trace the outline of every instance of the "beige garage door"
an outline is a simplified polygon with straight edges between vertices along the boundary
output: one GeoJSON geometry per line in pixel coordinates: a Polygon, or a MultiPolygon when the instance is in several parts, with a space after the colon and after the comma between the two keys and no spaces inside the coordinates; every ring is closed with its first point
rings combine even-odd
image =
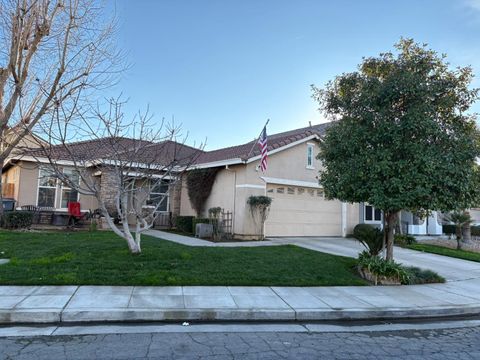
{"type": "Polygon", "coordinates": [[[328,201],[324,199],[324,195],[321,189],[276,185],[267,185],[267,195],[273,199],[269,216],[265,225],[265,236],[341,236],[341,202],[337,201],[328,201]]]}

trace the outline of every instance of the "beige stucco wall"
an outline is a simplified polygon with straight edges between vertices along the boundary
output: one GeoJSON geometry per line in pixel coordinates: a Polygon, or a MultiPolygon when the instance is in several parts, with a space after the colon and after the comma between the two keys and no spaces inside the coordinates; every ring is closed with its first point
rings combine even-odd
{"type": "MultiPolygon", "coordinates": [[[[314,144],[314,155],[318,155],[319,149],[318,141],[312,140],[269,155],[267,172],[263,174],[258,168],[259,160],[246,165],[242,164],[222,168],[219,172],[205,207],[206,212],[210,207],[219,206],[227,210],[234,209],[234,233],[236,237],[248,239],[257,235],[257,228],[253,222],[247,202],[248,197],[252,195],[270,195],[266,193],[267,184],[261,177],[307,182],[318,185],[318,173],[321,167],[321,161],[314,159],[313,169],[307,168],[307,144],[314,144]]],[[[329,230],[331,235],[341,235],[341,210],[342,204],[337,200],[328,201],[323,202],[325,209],[335,209],[331,213],[325,212],[331,219],[327,218],[324,222],[332,223],[332,228],[338,229],[338,231],[329,230]]],[[[346,204],[346,220],[347,234],[352,232],[359,219],[359,204],[346,204]]],[[[181,215],[196,215],[190,203],[185,182],[182,187],[181,202],[181,215]]]]}
{"type": "Polygon", "coordinates": [[[215,207],[220,207],[226,211],[234,211],[235,195],[235,184],[236,170],[228,169],[222,169],[217,175],[214,182],[211,193],[205,204],[205,208],[202,216],[208,216],[208,209],[215,207]]]}
{"type": "Polygon", "coordinates": [[[360,209],[360,204],[357,203],[353,204],[347,203],[347,230],[346,228],[347,235],[349,235],[353,234],[353,230],[356,225],[360,223],[359,213],[360,209]]]}
{"type": "Polygon", "coordinates": [[[195,211],[192,207],[189,198],[188,193],[188,189],[186,183],[186,179],[184,178],[182,182],[181,196],[180,203],[180,215],[183,216],[196,216],[196,212],[195,211]]]}
{"type": "MultiPolygon", "coordinates": [[[[18,191],[16,198],[17,202],[16,206],[31,205],[37,205],[38,182],[39,170],[38,164],[31,162],[22,161],[16,166],[18,173],[18,191]]],[[[92,209],[93,210],[98,208],[98,202],[94,196],[81,194],[79,196],[79,201],[81,205],[81,209],[84,210],[92,209]]],[[[59,209],[61,205],[61,187],[58,185],[55,207],[59,209]]]]}

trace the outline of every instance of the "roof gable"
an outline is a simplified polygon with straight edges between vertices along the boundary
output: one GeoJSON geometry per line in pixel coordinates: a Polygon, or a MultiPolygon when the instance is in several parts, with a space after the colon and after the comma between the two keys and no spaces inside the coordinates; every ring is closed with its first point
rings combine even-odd
{"type": "MultiPolygon", "coordinates": [[[[260,149],[256,145],[256,141],[252,141],[245,144],[206,152],[199,156],[197,161],[197,165],[204,165],[213,164],[224,161],[232,160],[236,160],[239,162],[248,162],[257,159],[260,154],[260,149]]],[[[320,138],[324,135],[326,130],[332,123],[325,123],[317,125],[293,130],[276,134],[268,135],[267,141],[268,145],[268,152],[271,154],[276,152],[280,149],[301,142],[304,140],[316,137],[320,138]]]]}

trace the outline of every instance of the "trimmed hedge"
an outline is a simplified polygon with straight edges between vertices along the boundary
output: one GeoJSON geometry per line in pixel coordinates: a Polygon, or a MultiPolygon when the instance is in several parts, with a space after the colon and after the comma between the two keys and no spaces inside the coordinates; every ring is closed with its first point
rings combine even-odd
{"type": "MultiPolygon", "coordinates": [[[[456,229],[455,225],[447,224],[449,225],[443,225],[442,228],[443,233],[449,235],[455,235],[456,233],[456,229]]],[[[480,236],[480,226],[471,226],[471,235],[474,236],[480,236]]]]}
{"type": "Polygon", "coordinates": [[[2,227],[9,229],[19,229],[28,228],[32,225],[33,221],[33,212],[25,211],[10,211],[4,213],[2,221],[2,227]]]}
{"type": "Polygon", "coordinates": [[[177,216],[175,221],[175,225],[177,229],[186,233],[192,233],[194,216],[177,216]]]}
{"type": "Polygon", "coordinates": [[[456,233],[456,229],[455,225],[454,225],[446,224],[448,225],[443,225],[442,228],[443,233],[449,235],[455,235],[456,233]]]}
{"type": "Polygon", "coordinates": [[[474,236],[480,236],[480,226],[471,226],[471,235],[474,236]]]}

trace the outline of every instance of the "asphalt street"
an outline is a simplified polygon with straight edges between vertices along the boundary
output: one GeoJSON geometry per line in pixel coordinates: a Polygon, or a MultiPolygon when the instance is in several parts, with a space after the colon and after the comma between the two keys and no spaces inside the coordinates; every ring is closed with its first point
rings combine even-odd
{"type": "Polygon", "coordinates": [[[84,327],[80,328],[60,329],[60,333],[78,332],[78,335],[22,336],[0,337],[0,359],[43,359],[47,360],[62,359],[457,359],[480,359],[480,327],[477,322],[476,326],[450,327],[435,326],[430,328],[418,326],[400,328],[396,327],[368,329],[361,327],[346,330],[313,325],[302,329],[297,325],[275,326],[271,328],[280,331],[269,331],[269,327],[258,327],[242,323],[229,328],[209,327],[206,331],[201,329],[180,327],[178,333],[174,328],[150,328],[129,326],[127,332],[119,328],[105,326],[99,329],[84,327]],[[84,334],[90,332],[95,334],[84,334]]]}

